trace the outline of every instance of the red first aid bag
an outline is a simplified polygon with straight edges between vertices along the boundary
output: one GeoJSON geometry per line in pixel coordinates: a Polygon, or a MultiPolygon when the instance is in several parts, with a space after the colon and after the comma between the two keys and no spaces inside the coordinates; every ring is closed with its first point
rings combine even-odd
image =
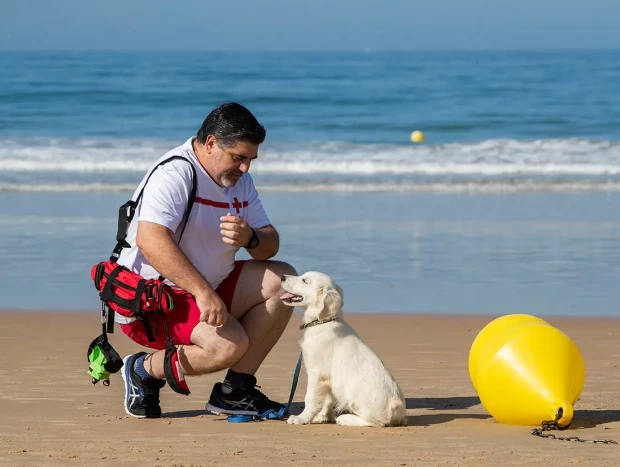
{"type": "Polygon", "coordinates": [[[169,286],[162,281],[157,279],[148,280],[113,261],[104,261],[92,267],[91,276],[96,288],[100,293],[100,299],[105,302],[117,313],[128,318],[142,319],[143,314],[163,312],[168,315],[174,308],[174,304],[169,286]]]}

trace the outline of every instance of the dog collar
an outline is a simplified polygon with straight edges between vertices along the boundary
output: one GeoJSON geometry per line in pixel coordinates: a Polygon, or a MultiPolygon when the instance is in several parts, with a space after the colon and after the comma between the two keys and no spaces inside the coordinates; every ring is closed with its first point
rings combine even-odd
{"type": "Polygon", "coordinates": [[[327,319],[319,320],[315,320],[308,323],[303,324],[300,326],[300,330],[303,330],[309,327],[310,327],[326,323],[332,321],[336,320],[339,318],[337,317],[332,317],[327,319]]]}

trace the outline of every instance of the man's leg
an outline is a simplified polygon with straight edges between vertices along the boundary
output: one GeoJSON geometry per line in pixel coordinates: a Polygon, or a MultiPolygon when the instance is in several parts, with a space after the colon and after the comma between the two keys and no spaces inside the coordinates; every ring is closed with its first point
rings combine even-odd
{"type": "MultiPolygon", "coordinates": [[[[229,367],[240,359],[246,352],[248,348],[248,337],[239,322],[230,316],[225,325],[218,329],[203,322],[199,322],[194,328],[191,334],[192,345],[177,346],[179,350],[179,360],[185,375],[200,375],[215,372],[229,367]]],[[[144,365],[148,373],[156,379],[164,379],[164,364],[165,350],[159,350],[145,359],[144,365]]]]}
{"type": "Polygon", "coordinates": [[[279,298],[284,292],[281,287],[281,275],[286,274],[297,275],[296,271],[289,264],[277,261],[258,261],[250,260],[245,263],[236,284],[231,307],[231,315],[239,320],[249,339],[248,349],[241,359],[231,366],[223,384],[216,384],[207,406],[208,410],[218,413],[261,413],[269,409],[279,410],[282,406],[268,399],[254,388],[256,384],[255,374],[265,358],[280,338],[291,316],[293,308],[285,305],[279,298]]]}
{"type": "MultiPolygon", "coordinates": [[[[175,299],[176,312],[166,318],[171,338],[177,344],[179,361],[183,373],[187,375],[199,375],[225,369],[239,360],[245,353],[248,347],[248,338],[243,328],[237,320],[230,316],[224,326],[216,328],[199,321],[200,311],[189,294],[179,294],[175,299]]],[[[125,410],[129,415],[140,418],[157,418],[161,416],[161,409],[159,403],[159,391],[164,385],[164,350],[159,350],[149,355],[144,352],[126,356],[122,375],[125,382],[125,410]]],[[[142,345],[158,349],[165,349],[165,337],[163,331],[163,322],[160,317],[157,327],[160,331],[155,342],[147,342],[142,323],[136,321],[130,326],[123,326],[123,331],[133,340],[142,345]]]]}

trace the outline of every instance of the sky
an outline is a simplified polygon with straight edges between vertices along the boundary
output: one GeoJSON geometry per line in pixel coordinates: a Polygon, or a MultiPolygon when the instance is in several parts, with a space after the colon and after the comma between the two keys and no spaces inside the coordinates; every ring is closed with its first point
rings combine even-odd
{"type": "Polygon", "coordinates": [[[229,51],[378,50],[479,49],[559,49],[620,48],[620,0],[309,0],[105,0],[0,0],[0,50],[62,50],[189,51],[212,50],[229,51]]]}

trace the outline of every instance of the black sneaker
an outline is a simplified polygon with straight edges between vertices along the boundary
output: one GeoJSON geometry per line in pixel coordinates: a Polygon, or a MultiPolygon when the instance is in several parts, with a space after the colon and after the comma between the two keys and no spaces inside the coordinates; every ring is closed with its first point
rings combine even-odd
{"type": "Polygon", "coordinates": [[[270,399],[255,387],[250,389],[238,389],[233,391],[229,394],[224,394],[221,389],[223,383],[216,383],[213,388],[210,398],[205,407],[207,411],[217,414],[257,415],[262,415],[271,410],[277,412],[285,408],[283,405],[270,399]]]}
{"type": "Polygon", "coordinates": [[[135,360],[139,357],[147,353],[141,352],[128,356],[123,359],[124,364],[122,374],[123,379],[125,383],[125,398],[124,405],[126,413],[131,416],[138,418],[157,418],[161,417],[161,409],[159,401],[159,394],[160,390],[165,384],[165,380],[150,379],[146,380],[141,377],[135,372],[134,367],[135,360]]]}

